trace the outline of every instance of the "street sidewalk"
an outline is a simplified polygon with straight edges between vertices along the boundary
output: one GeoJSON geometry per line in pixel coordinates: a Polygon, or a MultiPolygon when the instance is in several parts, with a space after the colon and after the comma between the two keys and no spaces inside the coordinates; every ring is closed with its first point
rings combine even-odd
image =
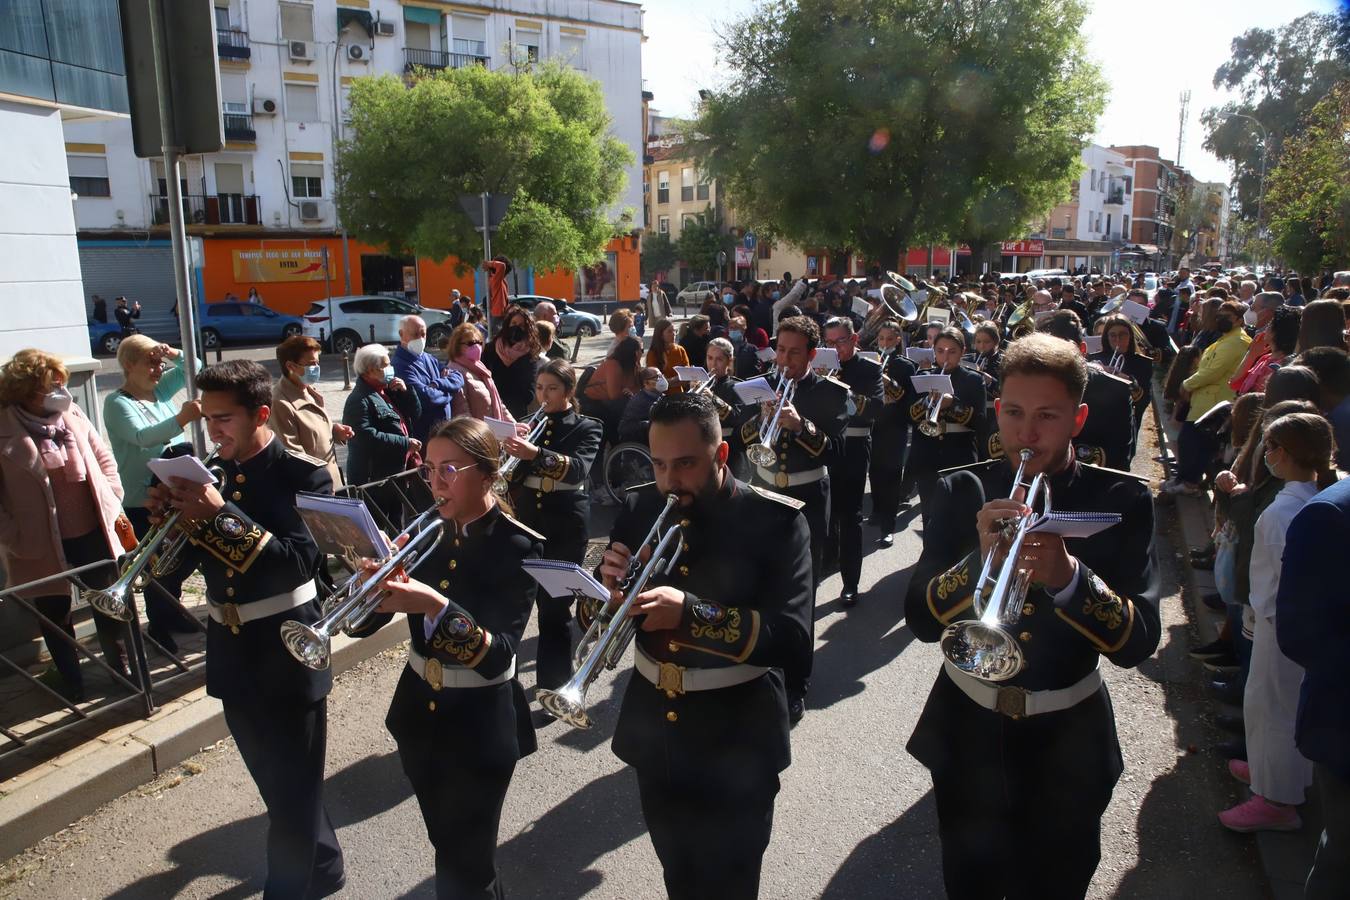
{"type": "MultiPolygon", "coordinates": [[[[1314,857],[1322,819],[1315,792],[1309,791],[1308,801],[1299,811],[1304,824],[1300,832],[1258,832],[1254,835],[1261,864],[1266,874],[1274,900],[1303,900],[1303,886],[1314,857]]],[[[1197,497],[1176,496],[1174,506],[1178,537],[1176,552],[1184,557],[1185,548],[1206,546],[1213,526],[1212,497],[1207,493],[1197,497]]],[[[1199,599],[1217,590],[1212,571],[1197,570],[1186,563],[1187,581],[1182,595],[1188,599],[1192,620],[1199,625],[1201,644],[1217,636],[1224,618],[1221,614],[1210,611],[1199,599]]],[[[1178,426],[1162,412],[1162,395],[1155,384],[1153,406],[1162,457],[1175,457],[1178,426]]],[[[1216,809],[1212,827],[1223,828],[1218,822],[1216,809]]],[[[1206,678],[1208,671],[1200,668],[1201,678],[1206,678]]],[[[1216,713],[1221,704],[1213,700],[1216,713]]]]}

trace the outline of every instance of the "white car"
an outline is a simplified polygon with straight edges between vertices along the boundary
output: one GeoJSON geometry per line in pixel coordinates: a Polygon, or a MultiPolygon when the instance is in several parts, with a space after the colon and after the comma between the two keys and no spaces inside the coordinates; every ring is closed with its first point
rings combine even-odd
{"type": "Polygon", "coordinates": [[[675,303],[682,305],[700,305],[716,292],[718,286],[716,282],[706,281],[696,281],[686,286],[680,290],[675,299],[675,303]]]}
{"type": "Polygon", "coordinates": [[[1068,276],[1068,272],[1060,268],[1050,268],[1032,270],[1024,273],[1028,280],[1033,280],[1045,278],[1059,277],[1063,278],[1068,276]]]}
{"type": "Polygon", "coordinates": [[[450,335],[452,329],[447,311],[426,308],[399,298],[376,295],[339,296],[314,302],[303,316],[303,333],[324,343],[331,352],[353,355],[358,348],[368,343],[395,344],[399,342],[398,323],[405,315],[419,315],[427,322],[427,348],[435,348],[450,335]]]}

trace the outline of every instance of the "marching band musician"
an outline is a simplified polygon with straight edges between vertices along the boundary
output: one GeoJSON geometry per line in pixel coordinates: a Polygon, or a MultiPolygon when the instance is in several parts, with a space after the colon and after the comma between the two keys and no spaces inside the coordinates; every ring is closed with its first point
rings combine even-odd
{"type": "MultiPolygon", "coordinates": [[[[1090,363],[1088,367],[1088,380],[1083,400],[1089,409],[1088,419],[1074,440],[1075,450],[1080,461],[1127,471],[1134,453],[1133,397],[1128,379],[1108,372],[1098,364],[1090,363]]],[[[1064,310],[1055,313],[1036,325],[1036,330],[1072,343],[1086,359],[1087,351],[1082,324],[1075,312],[1064,310]]]]}
{"type": "Polygon", "coordinates": [[[997,443],[994,439],[997,429],[994,406],[998,393],[998,382],[999,364],[1001,357],[1000,346],[1002,338],[1000,326],[992,322],[984,321],[976,326],[973,338],[973,351],[963,356],[963,365],[981,375],[986,391],[986,413],[982,429],[977,435],[977,446],[981,460],[997,455],[992,452],[997,443]]]}
{"type": "Polygon", "coordinates": [[[922,518],[926,525],[932,508],[929,496],[937,483],[939,470],[974,463],[977,459],[976,436],[982,428],[986,408],[985,391],[982,376],[959,365],[965,350],[965,336],[958,328],[947,327],[941,330],[933,342],[935,369],[918,374],[946,374],[951,379],[954,394],[930,395],[913,400],[908,407],[909,419],[914,426],[909,461],[911,476],[919,492],[922,518]],[[929,403],[938,403],[940,410],[936,435],[925,434],[922,429],[930,418],[929,403]]]}
{"type": "Polygon", "coordinates": [[[664,397],[652,410],[649,438],[656,488],[632,491],[617,520],[598,573],[617,598],[632,554],[672,493],[678,496],[683,545],[677,568],[640,593],[630,612],[644,617],[636,637],[636,672],[624,693],[613,744],[614,753],[636,770],[642,809],[671,900],[752,900],[757,897],[762,857],[769,841],[780,772],[790,763],[789,719],[782,673],[810,669],[813,597],[809,530],[801,513],[803,502],[737,481],[727,468],[728,451],[713,402],[703,394],[664,397]]]}
{"type": "Polygon", "coordinates": [[[437,898],[503,898],[504,890],[495,865],[496,842],[503,802],[517,761],[537,749],[536,738],[524,692],[516,678],[516,654],[534,602],[536,584],[520,563],[540,556],[542,537],[509,516],[492,492],[499,465],[499,443],[482,421],[464,415],[435,425],[430,433],[424,469],[438,503],[444,534],[438,546],[420,558],[406,579],[387,579],[381,611],[356,633],[372,635],[397,612],[406,612],[412,644],[385,722],[397,744],[404,772],[413,786],[435,855],[435,882],[437,898]]]}
{"type": "MultiPolygon", "coordinates": [[[[707,350],[707,368],[712,384],[708,389],[714,397],[724,434],[735,439],[743,422],[753,411],[741,402],[734,389],[734,385],[742,380],[733,374],[735,350],[729,339],[719,337],[710,341],[707,350]]],[[[731,454],[728,465],[738,477],[745,476],[748,464],[745,457],[745,449],[738,439],[728,440],[731,454]]]]}
{"type": "MultiPolygon", "coordinates": [[[[782,320],[778,325],[776,360],[777,370],[796,384],[793,401],[783,404],[779,420],[781,429],[773,449],[777,457],[776,471],[755,465],[753,480],[761,486],[801,501],[811,536],[813,585],[821,581],[823,549],[829,521],[830,485],[828,465],[841,450],[847,419],[847,386],[834,379],[815,374],[811,367],[821,335],[815,322],[799,315],[782,320]]],[[[794,723],[802,717],[810,672],[809,654],[804,668],[785,670],[790,715],[794,723]]],[[[758,414],[746,421],[741,429],[742,442],[748,446],[756,442],[761,421],[767,422],[774,415],[774,404],[761,404],[758,414]]]]}
{"type": "Polygon", "coordinates": [[[1100,819],[1123,767],[1110,700],[1097,668],[1101,656],[1122,667],[1134,667],[1153,653],[1160,637],[1158,572],[1154,548],[1150,490],[1134,476],[1079,463],[1070,442],[1089,414],[1082,400],[1088,373],[1083,357],[1064,342],[1041,334],[1014,341],[1004,355],[998,422],[1009,460],[983,462],[945,475],[931,491],[934,504],[905,605],[906,621],[921,641],[936,642],[949,622],[973,617],[973,595],[985,553],[999,540],[999,521],[1028,511],[1013,495],[1013,462],[1024,448],[1033,452],[1024,475],[1046,474],[1055,506],[1071,510],[1119,513],[1121,522],[1086,539],[1033,532],[1027,536],[1018,561],[1030,574],[1031,586],[1018,620],[1007,626],[1024,654],[1025,667],[1008,681],[991,684],[944,662],[907,748],[933,776],[947,893],[950,898],[1082,898],[1100,859],[1100,819]]]}
{"type": "Polygon", "coordinates": [[[904,478],[910,445],[910,424],[908,410],[915,397],[911,376],[918,374],[918,365],[905,355],[902,343],[902,327],[898,321],[888,320],[878,329],[878,347],[882,356],[882,376],[884,403],[873,427],[873,445],[869,471],[872,499],[871,523],[880,530],[879,545],[889,548],[895,543],[893,534],[901,501],[911,485],[904,478]]]}
{"type": "Polygon", "coordinates": [[[237,360],[210,365],[197,375],[202,412],[225,479],[219,488],[177,478],[150,488],[147,503],[160,519],[170,505],[194,526],[180,565],[200,569],[206,584],[209,615],[206,658],[207,694],[222,700],[226,723],[264,802],[268,817],[266,898],[324,897],[345,885],[343,856],[322,799],[326,738],[326,698],[333,684],[330,670],[313,670],[297,664],[283,643],[278,629],[288,619],[311,625],[321,617],[314,578],[319,551],[296,511],[297,492],[332,493],[332,482],[325,462],[287,450],[268,428],[273,385],[267,371],[256,362],[237,360]]]}
{"type": "Polygon", "coordinates": [[[838,561],[843,585],[839,601],[846,608],[856,605],[862,565],[862,505],[872,450],[872,426],[884,404],[881,365],[857,354],[858,340],[852,320],[835,318],[827,321],[825,327],[825,343],[837,351],[839,363],[838,379],[848,386],[849,394],[845,405],[849,413],[841,451],[835,454],[830,469],[830,522],[825,553],[828,563],[838,561]]]}
{"type": "Polygon", "coordinates": [[[1152,357],[1141,352],[1136,339],[1135,326],[1128,317],[1119,314],[1106,316],[1103,322],[1103,350],[1089,359],[1110,371],[1129,380],[1134,418],[1133,426],[1136,440],[1142,420],[1151,399],[1151,391],[1153,364],[1152,357]],[[1118,368],[1112,365],[1113,360],[1118,361],[1118,368]]]}
{"type": "MultiPolygon", "coordinates": [[[[528,433],[505,440],[504,452],[523,461],[514,471],[511,489],[512,506],[523,523],[545,536],[551,559],[581,564],[589,535],[589,506],[588,477],[602,442],[604,424],[577,411],[575,396],[578,376],[566,360],[550,360],[536,374],[535,394],[540,414],[548,419],[538,443],[529,442],[528,433]]],[[[541,588],[537,598],[539,633],[537,659],[537,686],[554,689],[566,683],[571,674],[572,639],[571,628],[571,597],[546,597],[541,588]]]]}

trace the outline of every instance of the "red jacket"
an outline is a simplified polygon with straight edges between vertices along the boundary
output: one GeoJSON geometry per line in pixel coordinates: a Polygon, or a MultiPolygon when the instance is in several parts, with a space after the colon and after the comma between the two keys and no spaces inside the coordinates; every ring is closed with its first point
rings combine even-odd
{"type": "Polygon", "coordinates": [[[489,311],[491,316],[499,317],[504,315],[508,304],[507,298],[508,294],[506,283],[507,267],[504,263],[494,260],[490,260],[484,263],[484,267],[488,273],[489,297],[489,311]]]}

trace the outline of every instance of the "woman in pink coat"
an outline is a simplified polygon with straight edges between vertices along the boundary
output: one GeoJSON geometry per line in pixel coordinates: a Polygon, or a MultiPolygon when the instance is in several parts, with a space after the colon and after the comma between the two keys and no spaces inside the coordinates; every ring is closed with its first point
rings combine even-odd
{"type": "Polygon", "coordinates": [[[481,420],[486,416],[506,421],[514,421],[499,395],[491,373],[481,359],[484,341],[482,334],[476,326],[466,323],[459,326],[452,332],[447,344],[448,370],[458,371],[464,377],[464,384],[461,390],[455,393],[452,400],[452,415],[468,415],[481,420]]]}
{"type": "MultiPolygon", "coordinates": [[[[82,565],[115,558],[123,551],[117,528],[123,492],[114,457],[85,415],[72,402],[66,369],[58,358],[41,350],[24,349],[0,369],[0,549],[10,585],[30,582],[82,565]]],[[[42,633],[67,695],[75,700],[83,697],[83,680],[75,647],[60,638],[58,628],[42,621],[42,633]]],[[[22,593],[42,614],[73,638],[69,583],[56,579],[22,593]]],[[[100,645],[108,666],[130,678],[124,639],[128,633],[126,625],[94,612],[100,645]]],[[[90,587],[103,587],[115,580],[116,568],[112,563],[79,576],[90,587]]]]}

